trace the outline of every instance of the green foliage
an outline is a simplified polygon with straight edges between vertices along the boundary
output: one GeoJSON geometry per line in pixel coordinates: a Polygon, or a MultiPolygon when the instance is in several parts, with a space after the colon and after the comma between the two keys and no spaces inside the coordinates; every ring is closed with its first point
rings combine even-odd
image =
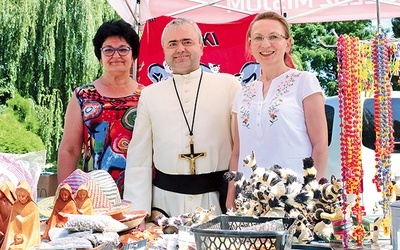
{"type": "Polygon", "coordinates": [[[391,19],[393,33],[395,38],[400,38],[400,18],[395,18],[391,19]]]}
{"type": "Polygon", "coordinates": [[[291,31],[294,42],[292,48],[292,54],[295,54],[300,60],[302,69],[315,72],[327,96],[337,95],[337,67],[336,44],[337,36],[342,35],[346,35],[358,37],[362,40],[371,39],[377,31],[373,30],[371,21],[350,21],[348,22],[330,22],[322,23],[300,24],[295,24],[291,25],[291,31]]]}
{"type": "MultiPolygon", "coordinates": [[[[92,39],[97,29],[105,20],[116,19],[120,18],[106,0],[62,0],[56,1],[44,0],[17,1],[13,0],[0,0],[0,114],[6,112],[3,105],[9,100],[17,89],[23,98],[19,97],[8,103],[15,112],[15,120],[21,122],[29,130],[35,132],[43,141],[47,151],[47,162],[56,162],[57,152],[61,138],[65,109],[74,88],[92,81],[100,76],[102,72],[101,67],[93,52],[92,39]],[[35,110],[37,122],[34,122],[33,110],[35,110]]],[[[0,133],[4,133],[5,129],[0,126],[0,133]]]]}
{"type": "Polygon", "coordinates": [[[30,152],[37,151],[45,149],[45,147],[41,140],[39,136],[29,131],[18,121],[18,117],[11,112],[4,111],[0,116],[0,152],[9,153],[22,154],[30,152]]]}
{"type": "MultiPolygon", "coordinates": [[[[294,41],[292,49],[292,54],[296,54],[303,69],[315,72],[327,96],[336,95],[338,90],[337,77],[337,68],[336,45],[337,36],[342,35],[348,35],[353,37],[357,37],[361,40],[372,40],[377,32],[373,27],[371,21],[365,21],[331,22],[323,23],[301,24],[295,24],[291,25],[291,30],[294,41]]],[[[393,32],[396,37],[400,37],[400,19],[392,18],[393,32]]],[[[400,90],[400,84],[398,75],[393,75],[391,80],[394,90],[400,90]]],[[[388,33],[388,28],[381,31],[386,34],[388,33]]]]}
{"type": "Polygon", "coordinates": [[[63,131],[63,120],[64,114],[62,100],[60,99],[59,90],[54,89],[51,94],[43,96],[41,104],[36,111],[39,117],[39,121],[42,125],[39,130],[37,135],[41,135],[41,137],[45,145],[46,149],[53,149],[53,150],[47,150],[47,158],[53,160],[51,161],[56,162],[57,154],[57,150],[54,150],[54,148],[58,148],[60,143],[63,131]]]}
{"type": "Polygon", "coordinates": [[[35,110],[35,105],[33,100],[31,99],[26,99],[22,97],[17,93],[15,93],[13,98],[10,99],[6,101],[8,108],[13,111],[13,113],[20,123],[22,123],[28,131],[35,133],[37,133],[38,129],[39,129],[40,125],[38,121],[37,114],[35,110]]]}

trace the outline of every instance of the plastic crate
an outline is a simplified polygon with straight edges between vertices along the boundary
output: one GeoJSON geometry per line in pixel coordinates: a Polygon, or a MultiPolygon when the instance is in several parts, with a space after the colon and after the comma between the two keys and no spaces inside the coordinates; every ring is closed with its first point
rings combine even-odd
{"type": "Polygon", "coordinates": [[[191,228],[195,236],[196,250],[208,250],[212,249],[225,250],[231,249],[240,250],[250,250],[259,249],[268,250],[272,249],[279,250],[287,250],[291,249],[292,241],[292,235],[291,233],[295,219],[291,218],[259,217],[261,218],[233,216],[227,216],[223,215],[197,226],[191,228]],[[243,228],[253,226],[273,220],[277,220],[278,219],[282,219],[285,231],[241,231],[243,228]]]}

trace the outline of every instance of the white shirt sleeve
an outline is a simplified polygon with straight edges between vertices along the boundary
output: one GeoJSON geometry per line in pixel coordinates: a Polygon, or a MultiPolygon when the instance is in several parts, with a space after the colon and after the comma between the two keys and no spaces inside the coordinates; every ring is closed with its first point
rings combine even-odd
{"type": "Polygon", "coordinates": [[[152,133],[151,131],[152,125],[147,112],[146,99],[146,89],[144,89],[138,103],[137,117],[136,117],[132,139],[128,148],[126,170],[125,169],[124,192],[124,199],[132,202],[131,210],[146,210],[150,215],[151,211],[152,191],[152,133]]]}

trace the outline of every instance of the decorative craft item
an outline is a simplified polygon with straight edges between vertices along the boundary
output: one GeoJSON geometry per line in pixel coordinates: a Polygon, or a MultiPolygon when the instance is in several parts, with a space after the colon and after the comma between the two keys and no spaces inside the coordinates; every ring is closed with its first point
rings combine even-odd
{"type": "Polygon", "coordinates": [[[90,197],[89,196],[88,188],[86,184],[82,184],[78,189],[75,196],[75,201],[77,209],[79,214],[89,215],[93,215],[94,213],[93,209],[93,205],[90,197]]]}
{"type": "Polygon", "coordinates": [[[245,166],[252,169],[252,174],[249,179],[245,178],[241,172],[233,171],[226,172],[224,176],[227,181],[233,181],[237,192],[235,203],[235,210],[227,211],[227,215],[240,216],[271,217],[288,217],[296,219],[295,231],[293,242],[302,244],[307,243],[315,239],[322,240],[329,242],[335,236],[333,227],[331,221],[336,221],[344,219],[341,203],[341,195],[343,191],[343,182],[332,175],[330,182],[320,183],[316,180],[316,175],[317,171],[312,158],[307,158],[303,159],[304,183],[299,182],[296,172],[282,166],[276,165],[269,168],[258,166],[254,151],[243,160],[245,166]]]}
{"type": "Polygon", "coordinates": [[[75,202],[73,196],[71,187],[67,183],[62,185],[59,191],[57,200],[54,205],[52,213],[47,222],[46,228],[42,237],[48,240],[49,236],[49,230],[54,227],[63,228],[68,221],[68,214],[76,214],[78,213],[75,202]]]}
{"type": "MultiPolygon", "coordinates": [[[[361,135],[362,124],[361,109],[361,102],[360,98],[362,86],[361,75],[361,50],[358,38],[341,35],[337,41],[339,103],[339,116],[342,120],[341,127],[340,141],[341,149],[342,178],[345,188],[343,195],[342,210],[345,216],[341,224],[347,225],[346,218],[347,209],[346,194],[355,194],[355,205],[351,208],[352,215],[356,217],[357,225],[352,232],[352,236],[356,239],[357,245],[361,246],[363,238],[365,233],[362,227],[362,218],[365,214],[364,208],[361,204],[362,185],[363,175],[361,152],[361,144],[362,140],[361,135]]],[[[350,235],[348,230],[341,230],[344,247],[348,248],[350,235]]]]}
{"type": "MultiPolygon", "coordinates": [[[[62,185],[66,183],[70,185],[73,194],[75,195],[81,185],[84,184],[88,187],[88,194],[91,200],[93,206],[94,214],[106,214],[110,215],[129,210],[132,202],[121,199],[116,183],[108,172],[103,170],[96,170],[86,173],[79,169],[77,169],[60,184],[57,189],[56,194],[57,195],[62,185]]],[[[40,214],[46,217],[50,217],[56,199],[54,196],[42,199],[38,203],[40,214]]]]}
{"type": "Polygon", "coordinates": [[[18,199],[13,205],[10,216],[6,234],[5,235],[3,244],[1,246],[1,250],[18,249],[29,249],[34,246],[40,244],[41,240],[40,233],[40,226],[39,211],[37,206],[32,196],[31,189],[29,185],[25,180],[21,180],[18,184],[16,190],[16,194],[18,199]]]}
{"type": "Polygon", "coordinates": [[[5,181],[0,183],[0,245],[1,247],[4,237],[5,233],[6,233],[12,208],[12,206],[16,200],[15,188],[13,184],[9,181],[5,181]]]}
{"type": "Polygon", "coordinates": [[[391,85],[389,75],[389,67],[388,42],[386,36],[382,33],[378,32],[375,36],[375,39],[373,44],[374,62],[374,69],[375,89],[374,93],[375,115],[375,129],[376,137],[375,146],[376,174],[374,180],[378,191],[382,193],[382,198],[381,204],[384,216],[382,223],[385,235],[389,235],[390,222],[389,213],[390,197],[392,194],[393,188],[391,165],[391,154],[394,148],[393,123],[391,105],[391,85]]]}

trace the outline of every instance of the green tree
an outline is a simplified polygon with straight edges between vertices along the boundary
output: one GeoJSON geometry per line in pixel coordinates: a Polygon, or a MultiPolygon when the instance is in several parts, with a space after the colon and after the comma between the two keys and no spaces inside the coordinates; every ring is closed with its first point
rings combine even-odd
{"type": "Polygon", "coordinates": [[[336,44],[337,35],[346,34],[350,36],[358,37],[362,40],[372,39],[376,31],[373,30],[372,23],[371,21],[350,21],[348,22],[334,22],[303,24],[295,24],[291,25],[291,30],[294,41],[292,52],[302,63],[301,67],[305,70],[315,72],[325,92],[327,96],[337,95],[337,67],[336,44]]]}
{"type": "Polygon", "coordinates": [[[392,18],[391,20],[392,26],[392,30],[395,38],[400,38],[400,18],[392,18]]]}
{"type": "Polygon", "coordinates": [[[21,154],[37,151],[45,149],[45,147],[40,137],[34,133],[30,131],[19,121],[19,117],[14,114],[11,110],[6,110],[0,114],[0,152],[8,153],[21,154]]]}
{"type": "MultiPolygon", "coordinates": [[[[101,73],[101,67],[93,52],[92,39],[97,29],[105,20],[116,19],[120,18],[106,0],[62,0],[56,1],[44,0],[17,1],[13,0],[1,0],[0,5],[0,105],[4,105],[6,100],[13,97],[16,89],[24,99],[32,99],[35,104],[35,109],[38,115],[40,125],[36,132],[44,143],[47,151],[47,161],[55,162],[59,143],[62,135],[63,118],[65,111],[66,105],[74,88],[87,83],[99,77],[101,73]]],[[[19,116],[16,120],[21,120],[19,116]]]]}
{"type": "Polygon", "coordinates": [[[19,94],[20,93],[15,93],[13,98],[10,99],[6,101],[7,106],[9,111],[13,113],[13,114],[23,126],[25,126],[26,130],[36,134],[38,131],[40,126],[35,108],[35,104],[33,100],[31,99],[22,98],[19,94]]]}

